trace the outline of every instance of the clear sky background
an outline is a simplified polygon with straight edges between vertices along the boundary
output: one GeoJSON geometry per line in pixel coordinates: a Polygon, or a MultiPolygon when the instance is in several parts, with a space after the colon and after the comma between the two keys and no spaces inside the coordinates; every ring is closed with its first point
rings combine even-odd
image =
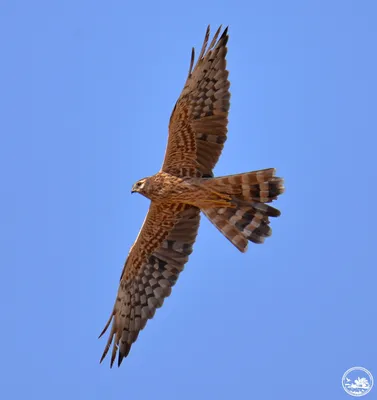
{"type": "MultiPolygon", "coordinates": [[[[377,128],[377,4],[374,0],[308,1],[135,1],[33,1],[1,0],[0,5],[0,161],[1,331],[0,396],[4,399],[209,399],[348,399],[340,380],[347,368],[360,365],[370,370],[377,380],[376,200],[377,196],[376,140],[377,128]],[[275,203],[283,215],[272,223],[273,235],[263,246],[250,245],[248,253],[241,254],[203,217],[195,249],[172,294],[145,329],[120,368],[109,369],[109,359],[98,365],[106,340],[97,339],[111,312],[123,263],[143,221],[149,201],[129,192],[134,181],[159,171],[165,151],[169,116],[186,79],[192,46],[200,48],[208,22],[215,30],[219,24],[229,25],[228,65],[232,92],[228,140],[215,173],[222,175],[275,166],[286,181],[286,193],[275,203]]],[[[366,398],[376,398],[377,386],[366,398]]]]}

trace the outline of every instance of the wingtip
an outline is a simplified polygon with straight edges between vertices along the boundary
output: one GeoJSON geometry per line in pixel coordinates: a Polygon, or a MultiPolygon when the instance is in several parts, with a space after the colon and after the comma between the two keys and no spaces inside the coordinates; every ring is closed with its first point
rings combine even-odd
{"type": "Polygon", "coordinates": [[[108,347],[106,347],[104,352],[103,353],[99,363],[101,364],[105,358],[107,354],[108,350],[108,347]]]}
{"type": "Polygon", "coordinates": [[[224,40],[227,42],[228,38],[229,38],[228,34],[228,30],[229,26],[227,26],[224,30],[219,40],[219,41],[224,40]]]}
{"type": "Polygon", "coordinates": [[[112,368],[116,357],[114,356],[116,355],[112,355],[110,363],[110,368],[112,368]]]}
{"type": "Polygon", "coordinates": [[[195,49],[196,48],[192,47],[191,56],[190,65],[188,74],[188,78],[190,77],[193,69],[195,57],[195,49]]]}
{"type": "Polygon", "coordinates": [[[113,311],[105,326],[98,338],[101,338],[107,330],[113,318],[114,314],[114,313],[113,311]]]}
{"type": "Polygon", "coordinates": [[[208,48],[208,50],[210,50],[214,47],[216,43],[220,32],[222,28],[222,26],[221,24],[215,33],[210,44],[208,48]]]}
{"type": "Polygon", "coordinates": [[[118,349],[117,339],[115,339],[113,343],[112,353],[111,356],[110,367],[111,369],[113,365],[115,360],[118,349]]]}
{"type": "Polygon", "coordinates": [[[119,368],[123,360],[124,356],[120,353],[119,352],[118,359],[118,368],[119,368]]]}

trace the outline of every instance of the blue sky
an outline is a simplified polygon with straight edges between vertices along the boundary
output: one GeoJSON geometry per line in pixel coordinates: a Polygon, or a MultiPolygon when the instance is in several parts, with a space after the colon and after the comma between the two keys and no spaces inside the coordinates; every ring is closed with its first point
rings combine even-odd
{"type": "Polygon", "coordinates": [[[376,266],[376,156],[377,110],[376,1],[365,1],[200,1],[182,2],[68,1],[0,1],[1,62],[0,67],[0,164],[1,174],[0,219],[2,329],[1,398],[64,399],[158,398],[171,399],[341,399],[348,398],[341,386],[341,377],[348,368],[360,365],[370,370],[377,380],[376,266]],[[98,365],[106,341],[97,339],[111,312],[123,263],[144,219],[149,201],[129,192],[134,181],[159,171],[165,150],[169,115],[186,79],[192,46],[200,47],[208,22],[214,29],[221,23],[229,26],[228,64],[232,92],[228,141],[215,173],[222,175],[275,166],[286,181],[286,193],[275,203],[283,215],[272,223],[273,235],[263,246],[250,245],[248,253],[240,254],[207,220],[203,219],[195,249],[172,294],[145,329],[120,368],[109,369],[108,360],[98,365]]]}

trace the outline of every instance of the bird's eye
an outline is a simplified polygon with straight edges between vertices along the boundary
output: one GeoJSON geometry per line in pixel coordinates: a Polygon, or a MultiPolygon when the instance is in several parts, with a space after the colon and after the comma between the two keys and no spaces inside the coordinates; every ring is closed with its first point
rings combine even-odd
{"type": "Polygon", "coordinates": [[[137,182],[137,187],[140,187],[142,184],[142,182],[137,182]]]}

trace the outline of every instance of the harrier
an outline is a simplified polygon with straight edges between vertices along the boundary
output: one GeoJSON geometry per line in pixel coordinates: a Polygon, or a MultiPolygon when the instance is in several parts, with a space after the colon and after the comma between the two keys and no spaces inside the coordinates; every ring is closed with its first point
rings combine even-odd
{"type": "Polygon", "coordinates": [[[118,366],[128,354],[139,333],[169,295],[192,251],[199,225],[200,212],[204,213],[229,241],[243,253],[247,250],[248,241],[261,244],[271,233],[269,218],[281,215],[278,210],[266,204],[277,198],[284,191],[283,179],[276,177],[274,168],[215,178],[212,171],[220,155],[227,137],[227,120],[230,103],[229,83],[226,61],[228,35],[226,27],[219,39],[220,26],[208,47],[210,31],[208,27],[198,60],[194,68],[195,53],[193,48],[188,77],[170,118],[168,142],[164,161],[161,169],[157,174],[140,180],[133,185],[132,193],[137,192],[151,200],[150,208],[136,240],[131,248],[122,272],[115,304],[109,320],[100,336],[104,334],[111,324],[110,334],[101,361],[104,359],[112,343],[111,367],[118,351],[118,366]]]}

